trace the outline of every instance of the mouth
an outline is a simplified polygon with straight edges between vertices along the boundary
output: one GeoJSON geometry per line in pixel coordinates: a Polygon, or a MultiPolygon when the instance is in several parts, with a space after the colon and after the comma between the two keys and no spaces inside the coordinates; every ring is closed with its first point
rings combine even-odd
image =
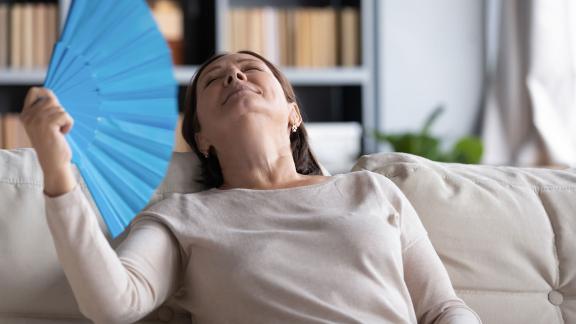
{"type": "Polygon", "coordinates": [[[251,88],[252,87],[244,86],[240,86],[233,90],[229,93],[228,94],[225,99],[222,103],[222,105],[226,104],[230,98],[237,94],[247,91],[249,92],[258,93],[256,90],[251,88]]]}

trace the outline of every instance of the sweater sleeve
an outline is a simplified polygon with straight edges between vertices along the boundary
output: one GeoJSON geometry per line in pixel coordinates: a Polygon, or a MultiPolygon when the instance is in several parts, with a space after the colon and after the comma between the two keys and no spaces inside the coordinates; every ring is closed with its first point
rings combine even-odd
{"type": "Polygon", "coordinates": [[[396,187],[397,200],[403,249],[404,278],[413,303],[418,323],[426,324],[430,323],[439,324],[481,324],[481,319],[474,311],[465,304],[463,300],[457,297],[446,269],[434,248],[422,223],[414,208],[402,192],[396,187]]]}
{"type": "Polygon", "coordinates": [[[131,225],[124,241],[114,250],[99,227],[95,213],[77,184],[72,191],[54,198],[44,195],[47,221],[60,263],[69,282],[82,313],[96,323],[129,323],[141,319],[160,305],[176,290],[179,265],[181,261],[176,240],[166,226],[153,220],[142,220],[131,225]]]}

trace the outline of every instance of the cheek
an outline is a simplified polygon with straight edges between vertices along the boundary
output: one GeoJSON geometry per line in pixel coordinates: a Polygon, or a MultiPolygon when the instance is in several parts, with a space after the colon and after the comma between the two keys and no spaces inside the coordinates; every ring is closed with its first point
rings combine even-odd
{"type": "Polygon", "coordinates": [[[199,117],[201,116],[204,119],[210,119],[211,115],[213,115],[216,111],[219,105],[217,101],[218,97],[214,92],[213,94],[210,90],[206,90],[201,94],[197,97],[197,106],[199,117]]]}
{"type": "Polygon", "coordinates": [[[265,97],[269,100],[274,102],[276,105],[280,105],[288,103],[287,102],[284,92],[281,86],[276,82],[268,82],[269,86],[264,89],[265,93],[265,97]]]}
{"type": "Polygon", "coordinates": [[[200,92],[199,94],[198,92],[197,100],[198,104],[199,104],[205,107],[208,106],[213,106],[216,98],[217,98],[217,96],[214,91],[211,87],[208,87],[200,92]]]}

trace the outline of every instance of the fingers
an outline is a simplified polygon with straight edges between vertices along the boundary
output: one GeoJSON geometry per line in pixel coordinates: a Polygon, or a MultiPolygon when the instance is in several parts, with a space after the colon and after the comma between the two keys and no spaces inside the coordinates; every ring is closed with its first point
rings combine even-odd
{"type": "Polygon", "coordinates": [[[66,133],[72,128],[73,124],[73,120],[69,114],[63,111],[57,111],[45,117],[47,118],[46,119],[47,124],[60,130],[61,132],[66,133]]]}
{"type": "Polygon", "coordinates": [[[20,115],[20,119],[25,123],[32,119],[38,113],[47,107],[57,106],[61,106],[60,102],[54,94],[50,89],[37,87],[32,87],[28,92],[24,101],[24,106],[20,115]]]}
{"type": "Polygon", "coordinates": [[[26,95],[24,102],[24,108],[29,106],[36,100],[38,96],[38,91],[42,88],[37,87],[33,87],[31,88],[30,88],[26,95]]]}
{"type": "Polygon", "coordinates": [[[25,126],[31,129],[40,129],[45,127],[57,129],[64,133],[68,133],[71,129],[73,125],[73,119],[62,107],[57,105],[58,103],[52,98],[47,97],[47,99],[32,105],[26,115],[21,115],[20,117],[25,126]]]}

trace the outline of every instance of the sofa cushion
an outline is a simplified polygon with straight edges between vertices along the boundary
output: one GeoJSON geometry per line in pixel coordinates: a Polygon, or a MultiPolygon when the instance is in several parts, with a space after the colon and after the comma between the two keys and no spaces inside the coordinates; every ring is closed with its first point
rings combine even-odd
{"type": "Polygon", "coordinates": [[[446,267],[458,295],[481,316],[484,323],[543,323],[576,323],[576,169],[562,170],[469,165],[434,162],[417,156],[400,153],[381,153],[361,157],[351,170],[368,170],[385,175],[398,186],[412,203],[420,217],[438,254],[446,267]]]}

